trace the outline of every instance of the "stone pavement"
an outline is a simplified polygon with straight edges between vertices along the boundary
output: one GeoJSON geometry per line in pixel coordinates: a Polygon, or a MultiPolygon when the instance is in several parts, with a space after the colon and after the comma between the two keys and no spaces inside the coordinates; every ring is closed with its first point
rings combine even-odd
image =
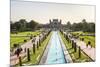
{"type": "MultiPolygon", "coordinates": [[[[10,58],[10,64],[11,66],[16,65],[19,61],[18,57],[15,55],[11,55],[10,58]]],[[[30,48],[31,50],[33,46],[32,39],[31,40],[27,42],[22,45],[21,46],[21,47],[24,51],[25,48],[30,48]]],[[[22,51],[20,54],[21,58],[22,57],[26,56],[26,52],[22,51]]],[[[35,46],[37,43],[38,40],[39,42],[39,36],[36,37],[35,46]]],[[[42,39],[42,37],[43,37],[40,33],[42,39]]]]}
{"type": "Polygon", "coordinates": [[[81,41],[77,39],[73,39],[74,41],[74,43],[75,41],[78,47],[79,45],[81,49],[82,49],[94,62],[96,58],[95,57],[96,53],[95,55],[96,50],[93,46],[92,49],[90,45],[87,46],[89,47],[87,47],[85,42],[83,41],[81,41]]]}
{"type": "MultiPolygon", "coordinates": [[[[94,62],[96,58],[96,50],[93,46],[92,49],[90,45],[87,46],[89,47],[87,47],[85,42],[78,39],[68,37],[72,40],[74,40],[75,43],[76,41],[76,45],[79,46],[80,46],[80,47],[86,55],[88,55],[94,62]]],[[[66,36],[66,32],[62,32],[65,34],[66,36]]],[[[68,36],[71,36],[69,32],[68,36]]]]}

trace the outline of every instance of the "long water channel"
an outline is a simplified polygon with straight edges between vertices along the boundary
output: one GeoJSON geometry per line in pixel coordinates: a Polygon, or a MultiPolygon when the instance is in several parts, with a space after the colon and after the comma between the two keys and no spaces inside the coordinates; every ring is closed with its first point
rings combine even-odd
{"type": "Polygon", "coordinates": [[[63,52],[62,47],[60,42],[59,35],[58,31],[54,31],[52,32],[51,41],[50,39],[51,44],[49,48],[49,49],[46,62],[44,63],[47,64],[58,64],[65,63],[64,53],[63,52]]]}

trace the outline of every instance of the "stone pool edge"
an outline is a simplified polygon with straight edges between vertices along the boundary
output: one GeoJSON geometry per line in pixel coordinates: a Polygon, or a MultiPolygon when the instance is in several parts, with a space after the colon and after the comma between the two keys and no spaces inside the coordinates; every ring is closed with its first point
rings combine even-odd
{"type": "MultiPolygon", "coordinates": [[[[65,59],[67,63],[73,63],[72,59],[69,53],[68,52],[66,47],[65,46],[65,45],[62,40],[61,36],[59,35],[59,39],[63,50],[65,59]]],[[[59,34],[59,32],[57,33],[59,34]]]]}

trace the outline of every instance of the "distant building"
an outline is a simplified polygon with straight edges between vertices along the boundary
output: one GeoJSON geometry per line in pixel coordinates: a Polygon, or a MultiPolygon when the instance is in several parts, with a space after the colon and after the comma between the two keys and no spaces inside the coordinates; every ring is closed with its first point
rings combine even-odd
{"type": "Polygon", "coordinates": [[[62,26],[61,22],[62,22],[61,18],[60,20],[56,19],[50,20],[52,19],[49,20],[50,24],[49,24],[51,29],[54,30],[60,30],[62,26]]]}

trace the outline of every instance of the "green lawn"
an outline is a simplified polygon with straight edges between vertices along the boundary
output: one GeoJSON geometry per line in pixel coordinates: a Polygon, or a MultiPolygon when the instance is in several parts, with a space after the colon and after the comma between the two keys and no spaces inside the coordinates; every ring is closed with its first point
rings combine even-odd
{"type": "MultiPolygon", "coordinates": [[[[84,38],[84,40],[87,44],[88,42],[89,40],[91,42],[91,46],[95,48],[95,36],[79,36],[79,38],[84,38]]],[[[77,35],[84,34],[93,34],[95,33],[84,32],[78,31],[80,32],[70,32],[73,34],[77,36],[77,35]]]]}
{"type": "Polygon", "coordinates": [[[95,48],[95,36],[80,36],[80,38],[84,38],[84,40],[87,44],[89,40],[91,42],[91,46],[95,48]]]}
{"type": "Polygon", "coordinates": [[[96,33],[87,32],[78,31],[74,32],[71,32],[71,34],[78,35],[83,34],[87,35],[85,34],[94,34],[96,33]]]}
{"type": "Polygon", "coordinates": [[[78,49],[77,47],[77,52],[74,52],[74,49],[70,48],[72,47],[70,42],[69,44],[68,41],[63,37],[65,36],[61,34],[61,33],[60,31],[60,35],[68,51],[74,63],[75,62],[84,62],[88,61],[86,62],[92,61],[89,57],[82,52],[81,51],[81,55],[82,53],[81,58],[78,58],[78,49]]]}
{"type": "Polygon", "coordinates": [[[83,32],[81,31],[77,31],[79,32],[71,32],[71,34],[79,36],[78,35],[83,34],[83,32]]]}
{"type": "Polygon", "coordinates": [[[25,39],[28,41],[30,40],[30,37],[27,37],[17,36],[18,35],[28,36],[26,35],[31,34],[34,36],[35,34],[36,36],[40,34],[41,32],[37,30],[38,31],[32,32],[20,32],[17,34],[11,34],[10,37],[10,46],[12,49],[13,45],[13,44],[17,44],[22,45],[23,44],[25,39]]]}
{"type": "MultiPolygon", "coordinates": [[[[45,49],[48,44],[49,41],[52,34],[52,31],[47,38],[48,39],[46,39],[42,42],[40,48],[39,46],[39,50],[36,49],[36,52],[34,56],[32,49],[30,49],[31,54],[30,57],[31,57],[31,61],[27,62],[27,58],[22,60],[23,64],[29,65],[28,64],[34,65],[38,64],[40,60],[45,49]],[[38,56],[38,60],[37,58],[38,56]]],[[[15,65],[18,66],[18,65],[19,64],[15,65]]]]}
{"type": "Polygon", "coordinates": [[[12,49],[14,43],[15,44],[19,44],[19,45],[23,44],[25,39],[26,39],[27,41],[31,39],[28,37],[11,37],[10,40],[10,46],[12,49]]]}
{"type": "Polygon", "coordinates": [[[32,34],[33,35],[37,35],[41,33],[38,29],[37,31],[31,32],[33,31],[23,32],[18,32],[18,34],[11,34],[11,36],[21,35],[26,36],[32,34]]]}

